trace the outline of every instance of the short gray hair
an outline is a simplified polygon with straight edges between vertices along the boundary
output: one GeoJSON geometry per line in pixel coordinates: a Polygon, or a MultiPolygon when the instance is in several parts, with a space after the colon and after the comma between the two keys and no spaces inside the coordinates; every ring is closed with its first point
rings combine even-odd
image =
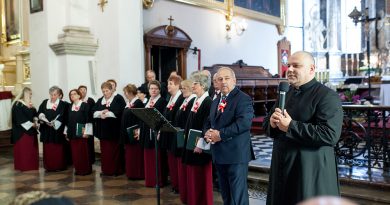
{"type": "Polygon", "coordinates": [[[58,94],[60,94],[60,90],[62,90],[57,86],[52,86],[51,88],[50,86],[49,93],[49,94],[54,93],[56,90],[58,94]]]}
{"type": "Polygon", "coordinates": [[[194,82],[198,82],[200,85],[204,87],[204,91],[208,91],[208,88],[209,90],[211,84],[211,80],[209,76],[206,75],[201,72],[197,71],[199,72],[193,72],[190,77],[190,80],[194,82]]]}
{"type": "Polygon", "coordinates": [[[234,79],[236,79],[235,73],[234,70],[229,67],[223,66],[221,67],[219,67],[217,73],[218,73],[222,70],[226,70],[230,71],[231,74],[234,79]]]}

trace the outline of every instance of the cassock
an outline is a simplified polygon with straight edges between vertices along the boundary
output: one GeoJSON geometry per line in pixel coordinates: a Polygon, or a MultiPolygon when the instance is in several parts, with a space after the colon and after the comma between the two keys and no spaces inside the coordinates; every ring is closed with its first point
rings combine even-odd
{"type": "Polygon", "coordinates": [[[37,112],[35,108],[30,105],[26,105],[24,101],[19,100],[13,105],[12,110],[12,126],[11,143],[15,145],[13,150],[14,154],[14,166],[15,170],[26,171],[39,169],[39,156],[38,151],[37,130],[33,126],[37,119],[37,112]]]}
{"type": "MultiPolygon", "coordinates": [[[[189,150],[185,149],[183,155],[183,163],[185,163],[187,167],[187,204],[189,205],[202,204],[206,205],[213,204],[213,197],[212,174],[212,170],[211,155],[204,153],[194,153],[193,150],[189,150]]],[[[205,92],[200,98],[196,98],[192,107],[191,112],[189,115],[185,129],[185,143],[184,147],[186,147],[187,141],[187,137],[190,129],[193,129],[203,131],[203,126],[205,122],[209,116],[210,109],[212,101],[207,92],[205,92]]]]}
{"type": "MultiPolygon", "coordinates": [[[[161,132],[160,136],[160,140],[159,140],[162,151],[167,151],[167,156],[169,172],[170,180],[172,187],[173,191],[178,191],[178,177],[177,160],[175,154],[177,147],[176,133],[168,132],[161,132]]],[[[166,119],[170,122],[171,122],[174,127],[178,127],[177,126],[174,122],[174,118],[181,105],[183,102],[184,98],[182,95],[181,91],[179,91],[174,95],[176,96],[171,96],[169,101],[166,107],[165,108],[164,115],[166,119]]]]}
{"type": "Polygon", "coordinates": [[[89,114],[90,110],[88,104],[81,101],[80,100],[77,104],[73,104],[70,108],[68,112],[68,120],[66,125],[67,130],[66,131],[67,136],[70,141],[71,154],[76,176],[77,175],[86,175],[92,173],[92,164],[90,160],[88,138],[83,138],[83,134],[81,136],[77,129],[79,127],[84,127],[84,134],[90,135],[88,136],[93,138],[92,126],[91,119],[89,114]]]}
{"type": "Polygon", "coordinates": [[[103,175],[118,175],[123,174],[123,166],[124,160],[123,153],[123,149],[119,142],[120,132],[120,126],[122,113],[126,103],[123,98],[119,95],[113,95],[109,99],[105,99],[104,96],[99,99],[95,105],[93,110],[96,127],[96,137],[100,140],[101,154],[101,167],[103,175]],[[103,119],[100,117],[101,111],[106,109],[109,111],[107,118],[103,119]]]}
{"type": "MultiPolygon", "coordinates": [[[[334,147],[338,141],[340,136],[342,126],[343,112],[340,100],[338,94],[314,79],[296,89],[290,86],[286,96],[286,104],[285,108],[291,117],[292,120],[286,133],[281,131],[278,128],[272,129],[269,123],[269,116],[267,117],[264,125],[267,135],[274,138],[272,158],[267,199],[267,204],[271,205],[285,205],[294,204],[311,197],[323,195],[328,195],[339,196],[339,186],[337,169],[337,165],[334,152],[334,147]]],[[[272,108],[270,115],[275,111],[272,108]]]]}
{"type": "MultiPolygon", "coordinates": [[[[65,140],[64,143],[64,153],[67,166],[68,165],[72,165],[73,161],[72,163],[72,158],[71,147],[70,142],[67,140],[65,140]]],[[[67,102],[68,101],[61,100],[65,105],[65,110],[66,116],[68,116],[69,110],[71,106],[71,103],[67,102]]],[[[67,122],[67,118],[64,121],[65,124],[67,122]]]]}
{"type": "MultiPolygon", "coordinates": [[[[177,148],[176,146],[175,155],[177,161],[178,179],[178,185],[180,197],[182,203],[187,203],[187,169],[186,165],[182,163],[182,160],[183,148],[177,148]]],[[[195,99],[195,95],[194,94],[184,99],[178,111],[177,111],[173,121],[173,124],[178,127],[182,129],[185,129],[186,123],[195,99]]]]}
{"type": "Polygon", "coordinates": [[[39,129],[40,133],[40,140],[43,144],[43,156],[44,168],[48,171],[58,171],[66,169],[67,163],[65,153],[65,147],[66,140],[63,133],[64,131],[65,123],[67,119],[67,105],[63,100],[58,99],[53,103],[50,102],[50,100],[46,99],[41,104],[38,111],[38,117],[41,124],[39,129]],[[49,127],[48,123],[53,125],[49,127]]]}
{"type": "Polygon", "coordinates": [[[143,149],[141,145],[138,140],[130,140],[126,129],[135,125],[139,125],[140,123],[139,119],[131,112],[131,109],[136,108],[144,108],[144,105],[141,100],[136,97],[131,100],[133,101],[128,102],[123,112],[121,123],[121,137],[120,142],[125,145],[125,166],[126,176],[130,179],[144,179],[144,156],[143,149]]]}
{"type": "MultiPolygon", "coordinates": [[[[145,123],[141,123],[140,141],[144,149],[144,159],[145,181],[145,186],[150,187],[154,187],[156,184],[156,168],[155,145],[155,137],[152,130],[145,123]]],[[[158,151],[158,155],[159,183],[160,186],[164,186],[167,182],[167,168],[166,163],[167,165],[166,153],[161,151],[160,147],[157,151],[158,151]]],[[[154,107],[161,113],[163,113],[166,103],[165,99],[159,95],[153,99],[149,99],[149,100],[145,107],[148,108],[154,107]]]]}

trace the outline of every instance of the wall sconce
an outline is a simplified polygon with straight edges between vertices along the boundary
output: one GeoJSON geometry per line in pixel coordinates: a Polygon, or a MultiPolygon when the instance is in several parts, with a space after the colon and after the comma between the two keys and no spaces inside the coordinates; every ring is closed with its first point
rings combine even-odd
{"type": "Polygon", "coordinates": [[[225,28],[227,32],[227,39],[230,39],[232,31],[236,31],[234,32],[239,36],[241,36],[247,28],[247,23],[245,19],[240,20],[242,21],[238,21],[235,19],[233,19],[234,14],[233,9],[234,5],[234,1],[230,0],[228,0],[227,7],[227,12],[225,16],[226,20],[226,24],[225,28]]]}

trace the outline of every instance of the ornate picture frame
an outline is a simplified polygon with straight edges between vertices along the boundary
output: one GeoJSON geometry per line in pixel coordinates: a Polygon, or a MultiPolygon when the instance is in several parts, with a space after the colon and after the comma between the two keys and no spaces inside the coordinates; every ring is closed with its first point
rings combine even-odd
{"type": "Polygon", "coordinates": [[[38,12],[43,11],[43,0],[30,0],[30,13],[34,13],[38,12]]]}
{"type": "MultiPolygon", "coordinates": [[[[271,7],[266,9],[261,9],[263,8],[257,9],[260,7],[254,8],[247,8],[241,7],[235,3],[233,12],[241,16],[253,19],[272,24],[276,25],[280,35],[284,33],[284,29],[286,20],[286,5],[285,0],[257,0],[263,3],[268,2],[271,7]],[[272,6],[278,6],[279,10],[276,8],[272,8],[272,6]],[[271,11],[267,13],[259,11],[266,11],[271,11]]],[[[235,0],[170,0],[173,1],[188,4],[201,7],[219,11],[224,14],[228,13],[227,12],[227,8],[229,1],[235,2],[235,0]]]]}

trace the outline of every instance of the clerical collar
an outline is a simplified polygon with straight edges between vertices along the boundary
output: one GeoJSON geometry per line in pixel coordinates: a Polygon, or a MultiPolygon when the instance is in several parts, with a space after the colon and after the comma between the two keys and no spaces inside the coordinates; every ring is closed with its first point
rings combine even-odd
{"type": "Polygon", "coordinates": [[[300,86],[298,87],[300,88],[294,88],[294,90],[299,91],[304,91],[308,89],[314,85],[317,81],[314,77],[313,79],[308,82],[307,83],[300,86]]]}

